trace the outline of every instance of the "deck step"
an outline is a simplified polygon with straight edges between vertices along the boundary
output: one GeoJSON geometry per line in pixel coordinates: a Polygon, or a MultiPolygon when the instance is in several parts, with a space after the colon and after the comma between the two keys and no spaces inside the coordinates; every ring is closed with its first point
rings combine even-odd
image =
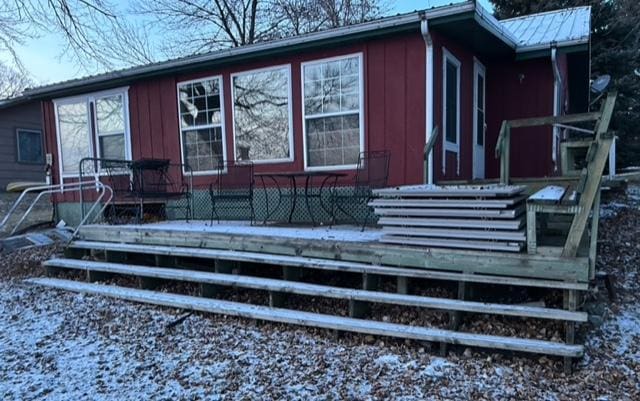
{"type": "Polygon", "coordinates": [[[137,276],[141,277],[191,282],[227,286],[236,286],[245,288],[303,295],[371,302],[427,308],[450,311],[456,311],[527,317],[545,319],[581,322],[587,322],[588,315],[583,312],[573,312],[557,309],[465,301],[442,298],[438,298],[345,288],[335,287],[267,278],[178,269],[167,267],[158,267],[69,259],[54,259],[44,262],[46,268],[61,268],[137,276]]]}
{"type": "Polygon", "coordinates": [[[368,334],[462,345],[469,346],[571,357],[581,357],[585,347],[578,345],[568,345],[555,342],[488,335],[457,332],[445,330],[350,318],[246,304],[205,298],[98,284],[83,283],[67,280],[47,278],[35,278],[24,281],[31,284],[62,290],[110,297],[130,301],[183,309],[298,325],[368,334]]]}
{"type": "Polygon", "coordinates": [[[573,290],[588,290],[588,283],[582,283],[488,275],[457,273],[414,268],[404,268],[345,261],[297,256],[269,254],[264,253],[172,246],[90,241],[76,241],[70,244],[70,248],[91,250],[121,252],[183,257],[226,260],[240,262],[256,263],[330,271],[339,271],[357,273],[367,273],[386,276],[480,283],[545,288],[553,288],[573,290]]]}

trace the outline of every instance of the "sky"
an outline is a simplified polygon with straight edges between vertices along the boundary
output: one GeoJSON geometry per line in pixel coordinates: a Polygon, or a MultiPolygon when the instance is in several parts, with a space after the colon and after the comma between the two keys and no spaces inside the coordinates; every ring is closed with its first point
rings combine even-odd
{"type": "MultiPolygon", "coordinates": [[[[32,77],[38,84],[42,84],[58,82],[87,75],[87,71],[82,69],[64,57],[64,43],[54,35],[45,35],[36,39],[27,41],[24,45],[17,48],[18,55],[32,77]]],[[[391,14],[401,13],[454,3],[460,0],[390,0],[391,14]]],[[[489,0],[479,0],[485,8],[490,8],[489,0]]],[[[0,55],[0,60],[8,61],[8,56],[0,55]]],[[[117,0],[122,5],[126,5],[127,0],[117,0]]]]}

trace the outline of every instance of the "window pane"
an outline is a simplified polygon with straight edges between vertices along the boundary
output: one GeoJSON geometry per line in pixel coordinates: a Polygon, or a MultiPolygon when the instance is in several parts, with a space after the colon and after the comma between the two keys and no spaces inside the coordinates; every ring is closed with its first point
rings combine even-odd
{"type": "Polygon", "coordinates": [[[351,165],[357,163],[359,152],[360,154],[360,140],[359,117],[357,113],[352,115],[307,119],[306,126],[308,141],[307,140],[308,164],[310,167],[351,165]]]}
{"type": "Polygon", "coordinates": [[[20,162],[35,163],[39,163],[43,162],[43,158],[42,139],[41,132],[37,131],[30,131],[18,130],[17,134],[18,146],[18,159],[20,162]]]}
{"type": "Polygon", "coordinates": [[[63,172],[67,173],[72,172],[78,172],[78,166],[81,159],[92,155],[89,137],[89,125],[87,103],[81,102],[82,103],[67,104],[58,106],[59,131],[63,172]]]}
{"type": "Polygon", "coordinates": [[[236,160],[249,160],[258,161],[282,159],[290,158],[290,139],[291,131],[289,115],[289,76],[287,67],[267,71],[253,72],[235,76],[233,80],[235,143],[236,160]]]}
{"type": "Polygon", "coordinates": [[[218,78],[198,82],[179,84],[179,107],[181,118],[181,127],[188,128],[207,125],[215,125],[220,124],[220,83],[218,78]]]}
{"type": "Polygon", "coordinates": [[[482,146],[484,145],[484,112],[478,109],[477,114],[477,145],[482,146]]]}
{"type": "Polygon", "coordinates": [[[358,157],[361,150],[360,143],[360,61],[357,56],[344,59],[328,61],[304,66],[305,100],[305,118],[307,142],[307,163],[309,167],[334,166],[352,165],[357,163],[358,157]]]}
{"type": "Polygon", "coordinates": [[[183,131],[184,159],[186,164],[194,171],[211,171],[216,169],[220,161],[223,157],[222,128],[220,127],[183,131]]]}
{"type": "Polygon", "coordinates": [[[446,129],[446,139],[448,142],[457,143],[457,111],[458,99],[457,66],[447,60],[446,69],[446,102],[445,107],[446,129]]]}
{"type": "Polygon", "coordinates": [[[118,135],[100,136],[99,139],[100,157],[106,159],[110,159],[121,160],[125,159],[125,147],[124,134],[116,134],[118,135]]]}
{"type": "Polygon", "coordinates": [[[116,132],[120,133],[125,131],[123,95],[116,95],[98,99],[96,101],[96,114],[98,134],[112,133],[116,132]]]}

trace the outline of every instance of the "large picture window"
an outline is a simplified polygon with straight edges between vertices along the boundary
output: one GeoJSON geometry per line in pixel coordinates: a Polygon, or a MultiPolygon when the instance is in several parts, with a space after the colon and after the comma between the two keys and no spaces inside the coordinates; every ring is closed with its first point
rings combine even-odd
{"type": "Polygon", "coordinates": [[[63,176],[74,176],[78,174],[79,163],[83,158],[92,157],[104,159],[130,159],[131,155],[128,116],[127,88],[63,99],[54,100],[55,107],[61,171],[63,176]]]}
{"type": "Polygon", "coordinates": [[[303,83],[305,139],[305,167],[310,169],[343,168],[354,167],[357,163],[359,154],[363,149],[362,104],[362,64],[360,55],[317,61],[303,64],[303,83]]]}
{"type": "Polygon", "coordinates": [[[222,81],[220,77],[214,77],[201,80],[186,82],[178,84],[178,96],[183,162],[189,166],[195,173],[213,172],[218,168],[219,162],[225,158],[225,144],[223,130],[222,81]]]}
{"type": "Polygon", "coordinates": [[[292,160],[293,148],[291,110],[290,68],[286,66],[241,73],[232,76],[235,157],[236,161],[250,160],[257,162],[276,162],[292,160]]]}
{"type": "Polygon", "coordinates": [[[93,154],[91,142],[89,103],[86,99],[80,99],[77,101],[57,105],[57,119],[60,153],[60,162],[63,174],[77,174],[80,160],[86,157],[92,157],[93,154]]]}
{"type": "Polygon", "coordinates": [[[458,174],[459,172],[460,154],[460,74],[461,62],[445,49],[443,49],[443,129],[444,133],[443,160],[443,171],[446,166],[446,152],[448,151],[457,153],[458,174]]]}

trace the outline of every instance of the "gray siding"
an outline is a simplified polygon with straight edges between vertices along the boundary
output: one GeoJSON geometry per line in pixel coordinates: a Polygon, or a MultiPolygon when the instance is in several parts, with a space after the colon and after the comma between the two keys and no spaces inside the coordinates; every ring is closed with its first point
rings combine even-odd
{"type": "Polygon", "coordinates": [[[42,118],[40,102],[35,101],[18,105],[4,109],[0,109],[0,192],[5,191],[7,183],[18,181],[45,181],[44,162],[40,164],[18,163],[16,130],[20,128],[25,129],[33,129],[42,131],[42,118]]]}

